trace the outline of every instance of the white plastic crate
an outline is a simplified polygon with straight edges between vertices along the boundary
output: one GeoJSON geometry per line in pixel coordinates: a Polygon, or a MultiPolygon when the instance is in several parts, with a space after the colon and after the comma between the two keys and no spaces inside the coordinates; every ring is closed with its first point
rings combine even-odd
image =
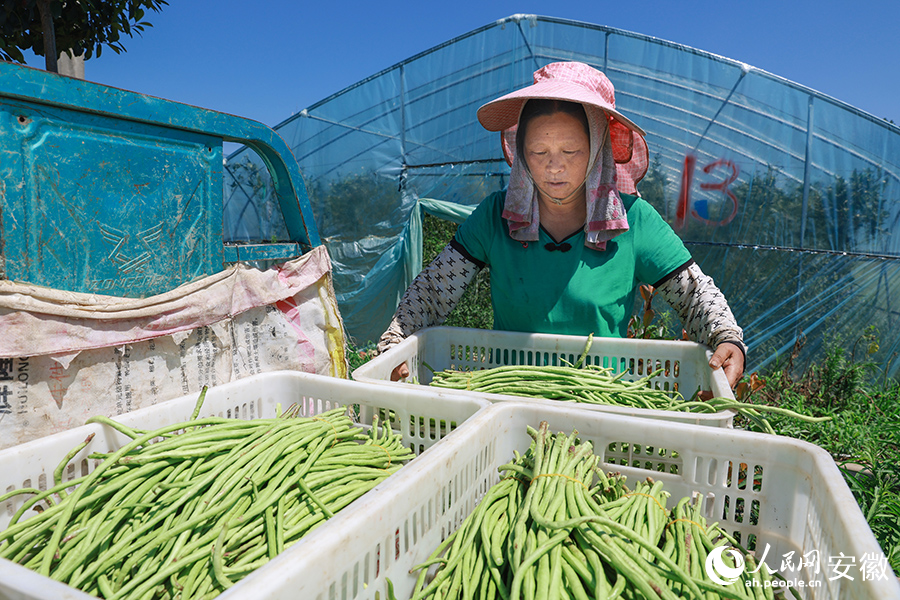
{"type": "Polygon", "coordinates": [[[221,595],[221,600],[265,599],[270,600],[385,600],[389,578],[398,599],[409,598],[417,575],[409,570],[424,561],[447,535],[455,530],[499,476],[497,467],[512,459],[514,451],[524,452],[531,442],[525,428],[547,420],[552,432],[577,430],[582,438],[592,441],[606,471],[621,471],[632,483],[650,476],[663,482],[670,494],[669,509],[681,498],[695,491],[706,496],[707,518],[737,536],[761,558],[767,547],[766,564],[778,570],[786,552],[795,552],[794,557],[816,550],[822,558],[819,574],[812,569],[781,571],[805,600],[900,600],[900,585],[888,566],[883,578],[864,580],[856,566],[848,570],[854,581],[835,577],[827,558],[841,554],[857,559],[882,552],[833,460],[822,448],[786,437],[602,413],[590,413],[563,405],[505,402],[484,409],[391,480],[391,484],[367,495],[351,510],[335,516],[331,528],[317,530],[221,595]]]}
{"type": "MultiPolygon", "coordinates": [[[[257,375],[208,389],[199,417],[218,416],[229,418],[251,419],[276,417],[278,404],[284,411],[293,403],[301,404],[301,416],[312,416],[340,406],[358,405],[361,426],[370,425],[376,413],[383,424],[390,415],[392,428],[401,435],[406,445],[419,455],[489,403],[484,400],[409,386],[404,389],[396,389],[329,377],[290,371],[279,371],[257,375]]],[[[131,440],[107,426],[89,424],[0,451],[0,494],[27,487],[42,489],[52,486],[54,470],[64,456],[93,432],[96,436],[74,459],[63,479],[70,480],[88,473],[96,466],[96,461],[86,459],[90,453],[114,451],[131,440]]],[[[67,586],[60,584],[7,560],[0,559],[0,600],[88,600],[94,597],[67,586]]],[[[198,395],[193,394],[115,417],[117,421],[136,428],[153,429],[190,419],[198,395]]],[[[11,518],[28,497],[24,495],[0,504],[0,531],[7,527],[11,518]]],[[[319,527],[330,526],[329,521],[319,527]]]]}
{"type": "MultiPolygon", "coordinates": [[[[588,338],[584,336],[557,335],[447,327],[433,327],[420,330],[389,350],[354,370],[351,376],[357,381],[390,382],[390,374],[397,365],[406,362],[410,371],[410,377],[395,383],[407,384],[411,382],[428,385],[432,379],[432,369],[439,371],[447,369],[475,370],[507,365],[544,365],[575,364],[584,350],[588,338]]],[[[713,352],[708,347],[694,342],[613,338],[594,338],[586,359],[586,363],[611,368],[614,374],[625,372],[621,379],[633,381],[662,368],[663,372],[653,379],[655,386],[672,394],[677,391],[688,399],[697,389],[710,390],[714,396],[735,399],[722,368],[712,370],[708,364],[713,352]]],[[[735,411],[729,410],[712,413],[693,413],[586,404],[580,402],[579,408],[666,420],[731,428],[735,411]]],[[[490,393],[461,391],[494,402],[511,401],[555,404],[559,402],[490,393]]]]}

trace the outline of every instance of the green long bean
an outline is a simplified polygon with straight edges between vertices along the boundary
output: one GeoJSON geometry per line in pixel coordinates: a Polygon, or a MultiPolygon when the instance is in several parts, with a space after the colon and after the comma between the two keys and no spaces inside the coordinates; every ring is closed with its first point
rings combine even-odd
{"type": "Polygon", "coordinates": [[[498,468],[500,479],[456,530],[423,562],[415,567],[418,572],[412,600],[472,598],[515,600],[545,598],[605,598],[655,598],[673,600],[682,598],[747,600],[754,591],[748,579],[762,574],[746,574],[728,587],[710,580],[703,566],[708,549],[729,540],[718,524],[706,525],[701,502],[693,498],[678,499],[669,510],[669,494],[660,480],[648,479],[629,486],[620,474],[604,473],[590,443],[579,441],[576,434],[551,433],[546,422],[536,428],[526,428],[533,441],[527,451],[498,468]]]}
{"type": "Polygon", "coordinates": [[[765,432],[776,433],[762,413],[773,413],[808,422],[823,422],[832,418],[806,415],[784,408],[738,401],[732,398],[715,397],[704,401],[696,400],[697,393],[687,398],[679,391],[666,391],[654,382],[663,372],[661,368],[631,382],[623,378],[629,371],[623,370],[616,375],[611,368],[594,365],[579,366],[563,365],[511,365],[472,371],[445,370],[434,372],[431,386],[460,390],[598,405],[703,414],[730,411],[744,416],[765,432]]]}
{"type": "MultiPolygon", "coordinates": [[[[149,431],[129,428],[103,416],[89,419],[122,433],[128,440],[121,448],[108,452],[91,451],[91,438],[69,451],[53,472],[54,484],[49,490],[17,490],[3,495],[3,499],[30,494],[0,537],[0,557],[14,560],[47,576],[99,597],[120,599],[207,598],[217,594],[268,561],[402,467],[414,455],[387,423],[374,419],[367,431],[354,422],[341,407],[310,417],[298,417],[294,406],[273,419],[238,420],[215,417],[199,418],[202,395],[190,420],[149,431]],[[95,467],[87,474],[63,483],[63,476],[71,459],[85,451],[95,467]]],[[[488,572],[480,562],[468,560],[473,570],[488,572]]]]}

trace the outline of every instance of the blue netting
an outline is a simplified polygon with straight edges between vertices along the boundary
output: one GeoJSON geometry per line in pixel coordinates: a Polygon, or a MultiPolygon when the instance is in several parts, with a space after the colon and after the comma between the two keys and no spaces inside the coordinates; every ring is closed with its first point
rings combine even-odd
{"type": "MultiPolygon", "coordinates": [[[[377,339],[388,323],[400,296],[420,267],[420,199],[435,198],[465,210],[506,184],[509,169],[502,158],[498,134],[485,131],[475,120],[476,109],[489,100],[531,83],[532,71],[555,60],[580,60],[605,71],[616,87],[617,106],[646,130],[652,168],[638,189],[676,229],[704,270],[713,276],[730,301],[751,350],[749,368],[756,369],[790,352],[799,336],[807,339],[799,360],[815,359],[832,339],[852,346],[869,325],[878,328],[882,346],[873,356],[894,373],[899,365],[898,308],[892,297],[900,282],[900,185],[900,129],[837,100],[739,62],[645,36],[601,26],[541,17],[517,16],[494,23],[404,61],[310,107],[275,128],[292,148],[304,176],[320,233],[334,262],[336,290],[348,333],[360,342],[377,339]]],[[[226,188],[226,235],[233,241],[262,241],[286,239],[270,186],[255,154],[243,149],[228,157],[226,188]]]]}

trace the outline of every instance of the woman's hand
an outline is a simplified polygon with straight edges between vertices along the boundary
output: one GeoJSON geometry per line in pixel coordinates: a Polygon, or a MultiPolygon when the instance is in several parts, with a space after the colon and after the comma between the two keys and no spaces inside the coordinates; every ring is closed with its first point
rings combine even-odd
{"type": "Polygon", "coordinates": [[[735,387],[742,377],[744,370],[744,356],[740,349],[733,343],[720,343],[716,348],[714,353],[709,362],[709,366],[714,369],[721,367],[723,368],[727,379],[732,389],[735,387]]]}
{"type": "Polygon", "coordinates": [[[404,378],[408,377],[410,373],[407,365],[405,362],[394,368],[391,374],[391,381],[397,381],[404,378]]]}

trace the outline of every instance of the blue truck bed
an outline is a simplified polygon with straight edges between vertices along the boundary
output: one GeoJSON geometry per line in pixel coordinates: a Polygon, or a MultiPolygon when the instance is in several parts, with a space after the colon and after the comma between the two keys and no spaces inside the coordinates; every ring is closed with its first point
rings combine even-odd
{"type": "Polygon", "coordinates": [[[272,129],[256,121],[0,61],[0,277],[64,290],[143,298],[222,270],[230,262],[260,260],[287,260],[321,244],[304,185],[290,149],[272,129]],[[223,243],[223,142],[243,143],[260,155],[270,171],[290,240],[279,244],[232,245],[223,243]]]}

